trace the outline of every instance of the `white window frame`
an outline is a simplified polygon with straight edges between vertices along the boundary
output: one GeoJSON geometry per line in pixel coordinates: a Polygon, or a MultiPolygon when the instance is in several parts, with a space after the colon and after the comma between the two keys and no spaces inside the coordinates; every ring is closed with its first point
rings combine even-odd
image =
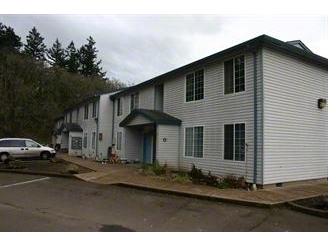
{"type": "Polygon", "coordinates": [[[204,157],[204,151],[205,133],[205,126],[203,125],[196,125],[194,126],[188,126],[184,127],[184,143],[183,154],[185,158],[192,158],[203,159],[204,157]],[[198,127],[202,127],[203,130],[202,135],[202,157],[195,157],[194,154],[194,150],[195,144],[194,146],[195,136],[195,131],[194,129],[198,127]],[[192,155],[190,156],[186,156],[186,132],[187,128],[193,128],[193,136],[192,155]]]}
{"type": "Polygon", "coordinates": [[[96,133],[97,132],[93,131],[91,137],[91,147],[94,151],[96,148],[96,133]]]}
{"type": "Polygon", "coordinates": [[[117,135],[116,138],[116,149],[118,150],[122,150],[122,143],[123,137],[123,133],[122,131],[118,131],[116,135],[117,135]]]}
{"type": "Polygon", "coordinates": [[[237,94],[246,92],[246,80],[247,82],[246,75],[246,56],[244,54],[240,54],[242,55],[235,56],[230,59],[224,60],[223,63],[223,95],[225,96],[237,94]],[[244,57],[244,89],[243,91],[235,92],[235,59],[242,56],[244,57]],[[233,60],[233,92],[229,93],[225,93],[225,62],[229,61],[232,60],[233,60]]]}
{"type": "Polygon", "coordinates": [[[117,101],[117,116],[122,116],[123,114],[123,98],[118,98],[117,101]]]}
{"type": "Polygon", "coordinates": [[[89,104],[85,104],[84,107],[84,120],[88,120],[89,116],[89,104]]]}
{"type": "Polygon", "coordinates": [[[223,124],[223,132],[222,134],[223,138],[223,142],[222,147],[223,145],[222,154],[222,158],[224,161],[228,161],[235,162],[244,163],[246,162],[247,154],[247,132],[246,128],[247,126],[245,122],[235,122],[233,123],[227,123],[223,124]],[[235,157],[236,153],[235,142],[235,126],[240,124],[244,124],[245,126],[245,143],[244,160],[236,160],[235,157]],[[225,126],[228,125],[233,125],[233,159],[225,159],[225,126]]]}
{"type": "Polygon", "coordinates": [[[95,102],[92,102],[92,118],[97,118],[98,113],[97,110],[98,106],[98,102],[97,101],[93,101],[95,102]]]}
{"type": "Polygon", "coordinates": [[[134,110],[135,109],[139,109],[140,103],[140,94],[139,92],[135,92],[135,93],[130,94],[130,112],[134,110]],[[132,109],[132,95],[134,95],[133,98],[133,103],[134,107],[132,109]],[[138,100],[136,100],[136,95],[138,95],[138,100]],[[138,102],[138,103],[136,107],[136,102],[138,102]]]}
{"type": "Polygon", "coordinates": [[[184,79],[185,80],[184,87],[184,102],[186,103],[190,103],[204,100],[205,98],[205,83],[206,79],[205,70],[204,68],[200,68],[200,69],[195,70],[192,72],[185,74],[184,79]],[[194,96],[193,100],[187,101],[187,76],[191,74],[194,74],[194,77],[196,72],[203,70],[203,98],[201,99],[195,100],[195,83],[194,81],[194,86],[193,90],[194,92],[194,96]]]}

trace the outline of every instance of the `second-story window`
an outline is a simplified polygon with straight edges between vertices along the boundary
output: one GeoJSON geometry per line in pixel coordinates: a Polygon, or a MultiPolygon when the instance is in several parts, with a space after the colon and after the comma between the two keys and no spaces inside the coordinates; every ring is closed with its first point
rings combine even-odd
{"type": "Polygon", "coordinates": [[[204,98],[204,70],[202,69],[190,74],[186,75],[186,102],[200,100],[204,98]]]}
{"type": "Polygon", "coordinates": [[[92,107],[92,118],[96,118],[97,116],[97,102],[93,102],[92,107]]]}
{"type": "Polygon", "coordinates": [[[233,59],[224,62],[224,94],[228,94],[240,92],[245,91],[245,67],[244,56],[240,56],[233,59]]]}
{"type": "Polygon", "coordinates": [[[139,107],[139,93],[137,92],[138,93],[131,94],[130,101],[131,99],[130,104],[130,111],[135,110],[133,109],[138,109],[139,107]]]}
{"type": "Polygon", "coordinates": [[[88,108],[89,110],[89,106],[87,103],[84,107],[84,119],[88,119],[88,110],[89,112],[88,108]]]}
{"type": "Polygon", "coordinates": [[[123,113],[122,103],[122,99],[120,98],[118,98],[117,101],[117,116],[121,116],[123,113]]]}

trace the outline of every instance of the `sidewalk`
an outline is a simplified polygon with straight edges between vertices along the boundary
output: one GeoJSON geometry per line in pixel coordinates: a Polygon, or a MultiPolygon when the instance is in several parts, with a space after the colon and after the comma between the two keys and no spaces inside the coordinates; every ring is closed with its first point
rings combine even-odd
{"type": "Polygon", "coordinates": [[[134,164],[102,164],[88,159],[84,159],[77,157],[72,157],[62,153],[57,153],[57,157],[61,158],[78,165],[86,167],[95,171],[90,173],[76,174],[77,178],[90,182],[101,184],[113,184],[168,193],[172,194],[188,196],[213,200],[230,202],[239,204],[260,206],[265,207],[271,207],[281,205],[293,201],[323,195],[328,195],[328,181],[317,181],[305,182],[301,184],[290,185],[285,187],[277,187],[257,190],[253,191],[229,189],[220,189],[213,187],[188,183],[171,182],[159,179],[155,177],[143,175],[137,173],[139,166],[134,164]]]}

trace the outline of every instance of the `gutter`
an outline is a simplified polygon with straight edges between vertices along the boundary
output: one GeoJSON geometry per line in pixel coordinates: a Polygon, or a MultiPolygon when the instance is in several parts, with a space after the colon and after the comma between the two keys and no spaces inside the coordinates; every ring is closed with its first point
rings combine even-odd
{"type": "Polygon", "coordinates": [[[254,134],[254,151],[253,156],[254,160],[253,177],[253,189],[256,189],[257,177],[257,149],[258,145],[257,142],[258,140],[257,125],[258,111],[257,106],[258,106],[257,99],[257,47],[254,47],[252,51],[253,57],[253,79],[254,99],[253,97],[254,103],[254,130],[253,128],[254,134]]]}

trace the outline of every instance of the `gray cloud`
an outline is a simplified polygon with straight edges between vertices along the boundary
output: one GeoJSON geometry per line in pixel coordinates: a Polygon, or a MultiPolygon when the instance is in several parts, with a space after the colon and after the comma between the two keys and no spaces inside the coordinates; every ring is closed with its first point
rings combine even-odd
{"type": "Polygon", "coordinates": [[[72,39],[77,48],[86,43],[89,36],[93,37],[96,42],[96,46],[99,51],[98,58],[102,60],[103,69],[107,72],[107,76],[119,79],[123,82],[136,84],[201,58],[260,35],[265,34],[275,37],[284,41],[300,39],[313,51],[323,56],[328,56],[326,45],[328,37],[327,30],[327,16],[287,16],[268,16],[250,15],[246,16],[228,15],[80,15],[75,14],[71,15],[0,15],[0,22],[13,27],[17,35],[21,37],[23,42],[34,25],[44,38],[49,49],[57,37],[65,48],[72,39]]]}

